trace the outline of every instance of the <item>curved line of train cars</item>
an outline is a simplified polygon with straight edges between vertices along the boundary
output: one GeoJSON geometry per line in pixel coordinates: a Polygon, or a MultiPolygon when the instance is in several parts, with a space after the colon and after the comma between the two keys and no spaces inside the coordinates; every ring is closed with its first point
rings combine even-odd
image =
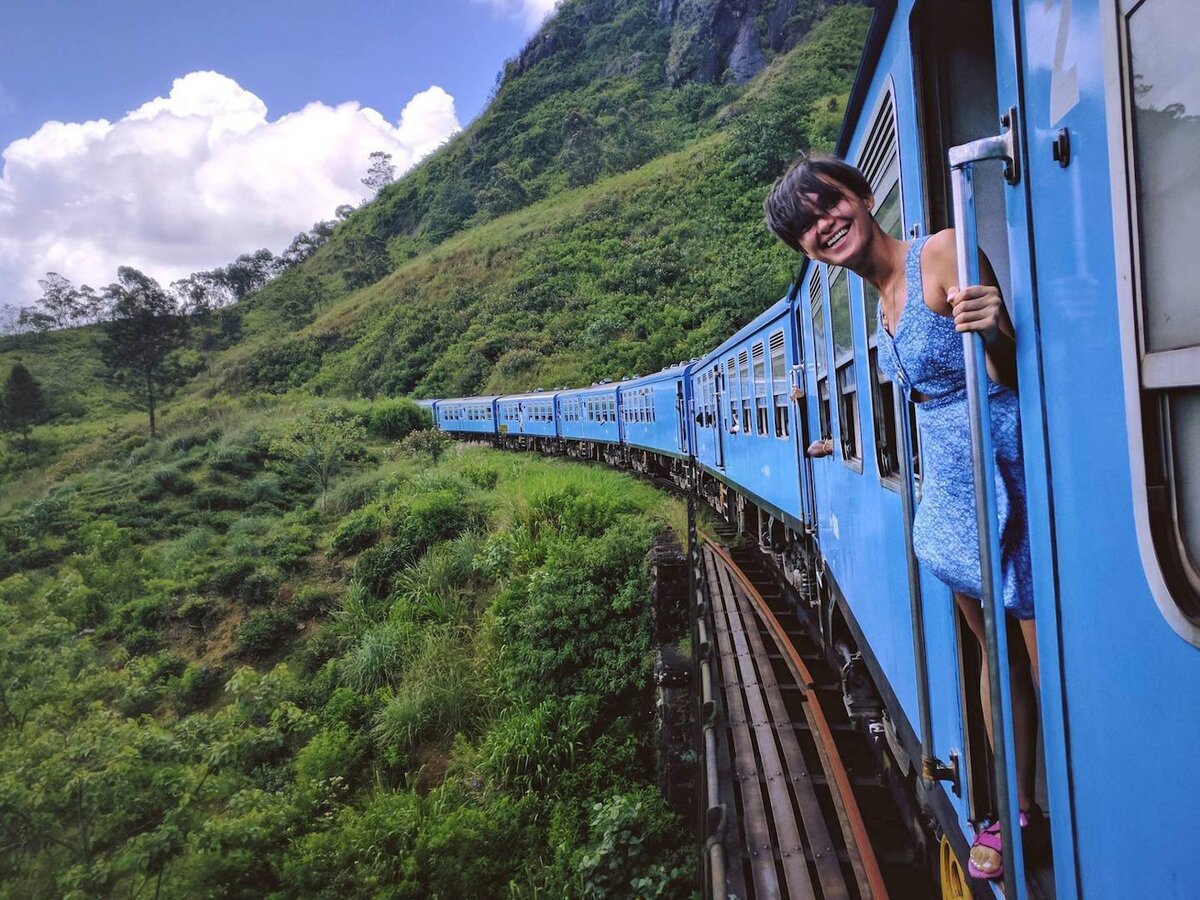
{"type": "MultiPolygon", "coordinates": [[[[1200,828],[1200,371],[1200,314],[1191,277],[1200,193],[1194,162],[1200,143],[1200,87],[1189,49],[1200,32],[1200,6],[1183,0],[906,0],[878,3],[837,151],[862,169],[875,191],[877,219],[896,237],[916,236],[952,225],[947,149],[1007,127],[1017,127],[1018,177],[981,165],[976,182],[980,245],[994,263],[1015,329],[1040,658],[1041,754],[1039,797],[1051,821],[1053,890],[1059,898],[1200,897],[1193,855],[1200,828]]],[[[431,401],[437,427],[451,434],[486,436],[499,444],[627,465],[690,485],[761,543],[818,616],[826,645],[842,654],[847,679],[867,678],[880,700],[862,711],[908,781],[927,821],[963,861],[972,827],[994,807],[975,687],[979,662],[947,589],[911,555],[911,502],[920,492],[920,449],[901,450],[921,415],[882,376],[876,355],[876,294],[855,274],[807,263],[784,298],[704,357],[644,377],[578,389],[431,401]],[[803,448],[821,437],[833,441],[832,455],[809,460],[803,448]]]]}

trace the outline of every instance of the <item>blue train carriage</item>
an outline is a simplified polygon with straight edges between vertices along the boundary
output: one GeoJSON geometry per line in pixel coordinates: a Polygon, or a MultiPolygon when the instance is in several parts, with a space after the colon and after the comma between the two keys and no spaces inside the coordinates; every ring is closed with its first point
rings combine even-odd
{"type": "Polygon", "coordinates": [[[558,421],[565,451],[571,458],[602,460],[614,465],[624,462],[619,415],[620,403],[617,383],[603,381],[589,387],[560,391],[557,396],[558,421]]]}
{"type": "Polygon", "coordinates": [[[669,477],[681,486],[685,484],[690,466],[690,448],[686,417],[689,364],[679,363],[654,374],[627,380],[617,385],[623,441],[627,448],[630,466],[639,472],[669,477]]]}
{"type": "Polygon", "coordinates": [[[466,397],[427,401],[421,401],[422,405],[427,402],[431,403],[435,427],[448,434],[475,437],[492,437],[495,433],[496,420],[495,397],[466,397]]]}
{"type": "Polygon", "coordinates": [[[555,412],[557,392],[539,390],[529,393],[499,397],[496,402],[497,438],[499,445],[514,449],[533,449],[543,452],[558,452],[560,436],[555,412]]]}
{"type": "MultiPolygon", "coordinates": [[[[1200,319],[1187,263],[1196,232],[1195,151],[1200,145],[1200,83],[1192,76],[1191,47],[1200,31],[1200,6],[1180,0],[1051,0],[1037,3],[910,0],[879,5],[838,148],[875,186],[877,214],[893,234],[918,235],[951,226],[976,233],[998,276],[1015,327],[1039,654],[1043,768],[1038,799],[1049,811],[1052,856],[1042,859],[1033,845],[1026,879],[1015,878],[1016,896],[1195,897],[1194,835],[1200,831],[1200,690],[1200,319]],[[953,147],[963,199],[955,212],[948,158],[953,147]],[[978,153],[1008,152],[1008,161],[974,161],[978,153]]],[[[855,276],[809,265],[796,286],[805,355],[806,419],[833,443],[834,454],[805,465],[820,551],[828,628],[860,658],[882,696],[881,733],[944,837],[944,876],[960,879],[972,826],[998,806],[974,683],[979,660],[947,589],[912,559],[909,523],[920,488],[920,448],[909,444],[913,410],[879,379],[874,358],[874,296],[855,276]]]]}
{"type": "Polygon", "coordinates": [[[804,530],[801,514],[801,455],[792,386],[797,361],[792,303],[785,297],[689,368],[692,398],[689,416],[694,433],[694,456],[700,472],[700,489],[710,502],[746,533],[758,535],[762,545],[782,550],[790,537],[804,530]]]}

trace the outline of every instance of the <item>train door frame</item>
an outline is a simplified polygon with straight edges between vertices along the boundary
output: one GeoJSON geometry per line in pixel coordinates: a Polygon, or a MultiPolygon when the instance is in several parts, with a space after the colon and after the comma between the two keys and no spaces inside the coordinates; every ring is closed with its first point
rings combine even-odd
{"type": "MultiPolygon", "coordinates": [[[[1021,381],[1022,443],[1024,453],[1033,562],[1033,589],[1038,605],[1041,727],[1039,737],[1050,808],[1056,886],[1062,896],[1077,896],[1078,878],[1069,770],[1065,749],[1065,702],[1061,676],[1059,606],[1053,542],[1053,509],[1044,413],[1045,408],[1037,318],[1036,266],[1029,177],[1006,183],[995,163],[980,171],[976,180],[996,217],[980,233],[980,243],[1003,236],[1005,253],[990,253],[1013,322],[1018,334],[1018,367],[1021,381]],[[1052,746],[1054,756],[1043,753],[1052,746]]],[[[949,134],[946,94],[938,93],[936,115],[930,116],[929,78],[924,70],[930,61],[945,66],[946,56],[929,52],[931,35],[941,36],[943,50],[951,40],[959,44],[946,11],[960,12],[966,5],[953,0],[919,0],[909,23],[913,49],[913,80],[920,133],[925,137],[919,141],[927,232],[950,226],[949,211],[949,172],[945,154],[949,147],[1001,131],[999,113],[1006,110],[1018,133],[1016,156],[1021,172],[1028,173],[1026,70],[1029,64],[1024,43],[1028,5],[1015,0],[980,0],[978,22],[982,31],[990,30],[991,74],[995,118],[977,115],[978,134],[949,134]],[[936,26],[923,28],[921,18],[937,10],[936,26]]],[[[972,819],[976,817],[978,796],[971,775],[976,756],[964,747],[972,819]]],[[[987,86],[974,85],[977,99],[987,101],[987,86]]],[[[981,727],[975,741],[987,745],[981,727]]],[[[956,629],[960,634],[964,626],[955,613],[956,629]]]]}

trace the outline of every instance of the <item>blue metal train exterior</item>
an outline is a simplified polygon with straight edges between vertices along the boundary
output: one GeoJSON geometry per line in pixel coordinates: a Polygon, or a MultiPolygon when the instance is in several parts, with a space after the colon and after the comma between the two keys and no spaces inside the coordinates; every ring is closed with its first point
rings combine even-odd
{"type": "MultiPolygon", "coordinates": [[[[1200,5],[1182,0],[904,0],[878,3],[838,148],[874,186],[877,219],[896,237],[916,236],[953,225],[946,158],[950,148],[1011,128],[1016,164],[980,163],[974,177],[978,242],[995,266],[1015,330],[1034,575],[1044,767],[1039,791],[1050,818],[1053,864],[1019,893],[1063,898],[1196,897],[1195,839],[1200,827],[1200,455],[1200,314],[1186,266],[1197,232],[1200,87],[1189,52],[1200,31],[1200,5]]],[[[921,475],[914,423],[921,416],[880,374],[876,356],[876,295],[857,275],[808,263],[784,298],[703,358],[641,379],[556,394],[554,450],[666,474],[698,491],[770,553],[819,619],[826,644],[840,653],[848,682],[865,677],[878,693],[879,707],[859,710],[894,761],[953,877],[977,823],[990,809],[986,744],[972,716],[971,653],[949,591],[912,557],[910,523],[921,475]],[[831,456],[807,459],[803,448],[820,437],[833,441],[831,456]]],[[[444,414],[457,400],[434,403],[438,426],[453,433],[486,431],[444,414]]]]}

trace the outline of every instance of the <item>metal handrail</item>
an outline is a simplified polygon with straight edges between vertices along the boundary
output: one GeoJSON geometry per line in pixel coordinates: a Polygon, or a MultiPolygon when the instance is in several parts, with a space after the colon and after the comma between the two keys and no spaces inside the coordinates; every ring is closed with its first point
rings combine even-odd
{"type": "MultiPolygon", "coordinates": [[[[1003,592],[986,357],[982,334],[969,332],[963,334],[963,343],[982,582],[984,620],[993,729],[993,755],[1004,862],[1004,896],[1024,900],[1028,897],[1019,825],[1014,828],[1014,813],[1019,814],[1008,644],[1003,592]]],[[[1019,177],[1015,110],[1009,110],[1004,133],[949,149],[959,285],[964,286],[979,284],[979,270],[973,178],[974,163],[996,158],[1005,161],[1005,179],[1014,184],[1019,177]]]]}

